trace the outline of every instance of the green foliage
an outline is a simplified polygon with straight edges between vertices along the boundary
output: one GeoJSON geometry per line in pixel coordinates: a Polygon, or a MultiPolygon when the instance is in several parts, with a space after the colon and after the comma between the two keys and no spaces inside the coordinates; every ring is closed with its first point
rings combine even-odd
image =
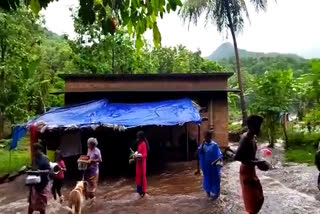
{"type": "Polygon", "coordinates": [[[290,149],[286,150],[285,153],[285,160],[288,162],[302,163],[306,163],[310,165],[314,165],[315,148],[308,146],[305,147],[290,149]]]}
{"type": "MultiPolygon", "coordinates": [[[[240,92],[240,100],[242,116],[242,121],[244,125],[246,123],[247,115],[246,105],[244,92],[244,88],[242,82],[242,75],[240,62],[239,51],[237,45],[236,33],[240,32],[243,28],[244,24],[244,15],[249,19],[249,14],[247,9],[246,2],[243,0],[186,0],[182,8],[179,13],[184,20],[188,20],[189,24],[193,21],[196,25],[204,13],[205,15],[205,21],[206,25],[208,22],[215,23],[219,32],[221,32],[224,30],[230,30],[232,37],[235,50],[236,69],[238,80],[238,84],[240,92]]],[[[265,10],[267,5],[267,1],[255,0],[251,0],[250,3],[254,5],[258,11],[260,9],[265,10]]]]}
{"type": "MultiPolygon", "coordinates": [[[[308,61],[307,60],[295,54],[287,54],[272,52],[274,53],[254,52],[238,48],[240,49],[238,49],[241,60],[245,60],[244,64],[250,65],[251,63],[255,64],[265,60],[266,59],[270,59],[274,59],[276,60],[278,58],[286,60],[287,58],[287,64],[291,64],[293,60],[295,65],[295,61],[296,62],[304,61],[308,61]]],[[[208,57],[208,58],[215,61],[221,61],[225,62],[229,64],[233,64],[234,54],[234,47],[231,43],[227,42],[222,44],[208,57]]],[[[289,69],[284,65],[286,64],[282,64],[285,66],[280,69],[289,69]]],[[[259,74],[261,74],[266,71],[264,70],[259,74]]],[[[274,68],[272,69],[266,69],[269,70],[274,70],[274,68]]],[[[242,64],[244,67],[243,63],[242,64]]],[[[279,69],[281,68],[276,68],[279,69]]]]}
{"type": "Polygon", "coordinates": [[[315,59],[310,62],[312,70],[311,74],[307,77],[309,77],[308,79],[311,83],[311,87],[312,85],[310,92],[309,92],[311,96],[317,103],[318,104],[320,104],[320,61],[319,59],[315,59]]]}
{"type": "Polygon", "coordinates": [[[320,133],[313,132],[309,133],[304,132],[295,130],[293,129],[289,129],[288,132],[288,148],[293,148],[291,149],[305,147],[311,146],[315,149],[317,148],[319,143],[320,143],[320,133]]]}
{"type": "Polygon", "coordinates": [[[229,123],[228,128],[229,131],[238,131],[242,130],[242,126],[241,123],[229,123]]]}
{"type": "MultiPolygon", "coordinates": [[[[144,42],[143,43],[142,35],[150,28],[153,32],[153,39],[155,46],[159,46],[161,42],[161,36],[157,24],[157,17],[163,17],[164,14],[176,10],[178,6],[182,6],[181,0],[124,0],[120,1],[116,0],[79,0],[80,7],[78,11],[78,15],[84,25],[89,26],[94,25],[102,31],[104,35],[113,34],[117,31],[118,25],[128,28],[130,34],[134,34],[136,38],[136,47],[139,51],[142,47],[144,42]]],[[[41,9],[47,7],[49,3],[55,0],[26,0],[25,2],[35,14],[38,14],[41,9]]],[[[4,8],[8,10],[11,8],[15,9],[17,8],[11,6],[10,0],[5,0],[5,4],[0,4],[0,8],[4,8]]],[[[20,1],[16,1],[17,5],[19,5],[20,1]]]]}
{"type": "Polygon", "coordinates": [[[310,123],[313,127],[320,124],[320,109],[318,105],[317,107],[316,107],[312,109],[305,115],[304,119],[305,121],[310,123]]]}
{"type": "MultiPolygon", "coordinates": [[[[184,46],[170,47],[154,47],[146,46],[138,53],[136,53],[134,42],[125,29],[120,29],[113,35],[104,36],[92,26],[85,26],[80,22],[76,21],[75,27],[76,31],[79,35],[76,41],[68,41],[75,54],[74,59],[79,71],[91,73],[113,73],[122,74],[127,73],[131,74],[142,73],[209,73],[223,70],[223,67],[215,62],[202,58],[200,50],[194,53],[188,50],[184,46]]],[[[75,15],[75,20],[78,20],[75,15]]]]}
{"type": "Polygon", "coordinates": [[[251,96],[252,102],[250,106],[250,110],[254,113],[261,114],[264,118],[264,124],[267,129],[270,144],[273,145],[275,141],[275,137],[277,132],[277,128],[279,123],[279,118],[280,114],[284,112],[288,112],[293,100],[292,96],[287,96],[293,93],[293,75],[292,70],[283,71],[281,70],[275,70],[277,71],[266,72],[264,76],[258,77],[255,82],[253,88],[254,93],[251,96]]]}
{"type": "Polygon", "coordinates": [[[171,48],[151,47],[146,45],[137,53],[134,41],[126,29],[120,28],[113,34],[104,35],[98,24],[86,25],[75,15],[75,29],[78,34],[77,40],[70,40],[65,36],[59,36],[43,28],[41,20],[25,7],[20,7],[15,10],[5,11],[0,11],[0,125],[0,138],[3,137],[4,124],[8,122],[12,124],[23,122],[32,117],[42,113],[52,106],[63,106],[63,95],[53,95],[49,92],[64,91],[64,81],[57,76],[62,73],[98,73],[103,74],[167,73],[190,73],[201,72],[205,73],[222,71],[223,67],[216,63],[202,58],[200,50],[194,53],[181,46],[171,48]]]}
{"type": "MultiPolygon", "coordinates": [[[[238,32],[242,30],[244,22],[243,16],[249,18],[249,16],[246,4],[244,0],[238,0],[234,1],[230,0],[213,0],[215,1],[207,0],[186,0],[181,10],[180,9],[180,14],[184,20],[191,22],[197,23],[200,18],[202,14],[205,14],[206,22],[211,22],[215,23],[217,27],[219,32],[221,32],[225,29],[230,29],[230,20],[233,25],[232,27],[235,32],[238,32]],[[231,20],[228,19],[230,15],[231,16],[231,20]]],[[[250,2],[255,5],[257,9],[266,9],[266,1],[255,0],[250,2]]]]}
{"type": "Polygon", "coordinates": [[[62,38],[52,34],[41,27],[41,20],[24,7],[8,12],[0,11],[0,89],[0,137],[3,136],[3,125],[5,121],[10,121],[12,124],[25,121],[26,119],[42,112],[49,106],[53,104],[60,105],[64,102],[62,99],[53,98],[48,94],[55,88],[63,89],[63,84],[58,85],[57,74],[60,72],[66,72],[66,68],[70,68],[70,57],[73,53],[67,42],[62,38]]]}
{"type": "Polygon", "coordinates": [[[288,148],[285,154],[286,160],[287,161],[292,162],[303,163],[314,164],[314,155],[317,147],[320,141],[320,133],[314,133],[316,132],[308,133],[304,132],[295,130],[296,129],[289,129],[288,132],[288,148]]]}
{"type": "MultiPolygon", "coordinates": [[[[250,74],[259,76],[264,74],[266,71],[281,70],[286,70],[291,69],[294,71],[293,76],[298,77],[309,72],[310,72],[311,68],[308,63],[308,60],[301,58],[290,57],[284,56],[277,56],[273,57],[241,57],[242,70],[246,71],[250,74]]],[[[234,59],[230,58],[219,61],[219,62],[226,67],[233,70],[235,69],[234,59]]]]}

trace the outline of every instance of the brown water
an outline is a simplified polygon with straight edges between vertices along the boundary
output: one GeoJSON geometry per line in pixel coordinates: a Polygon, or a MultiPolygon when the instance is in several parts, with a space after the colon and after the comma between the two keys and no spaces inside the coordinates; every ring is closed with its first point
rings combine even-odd
{"type": "MultiPolygon", "coordinates": [[[[209,201],[201,188],[201,176],[195,175],[195,162],[188,163],[177,163],[171,164],[163,173],[148,177],[148,195],[141,199],[135,192],[134,179],[123,179],[104,181],[99,184],[96,202],[86,202],[83,213],[104,214],[133,214],[140,213],[147,214],[204,213],[213,213],[240,214],[244,213],[238,176],[239,163],[235,162],[227,164],[223,169],[221,189],[221,197],[216,201],[209,201]]],[[[279,168],[266,172],[258,172],[265,194],[265,202],[261,213],[264,214],[312,214],[320,213],[319,191],[316,187],[316,182],[318,173],[315,167],[311,167],[304,165],[293,165],[286,167],[277,166],[279,168]]],[[[25,178],[21,177],[14,182],[0,186],[0,214],[27,213],[27,189],[23,186],[25,178]]],[[[66,204],[60,204],[50,199],[48,210],[48,214],[67,213],[65,208],[66,204]]],[[[63,192],[67,195],[71,188],[65,188],[63,192]]]]}

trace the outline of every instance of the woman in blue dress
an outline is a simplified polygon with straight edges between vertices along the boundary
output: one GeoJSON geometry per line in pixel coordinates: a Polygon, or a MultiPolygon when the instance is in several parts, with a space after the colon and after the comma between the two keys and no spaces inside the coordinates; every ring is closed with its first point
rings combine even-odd
{"type": "Polygon", "coordinates": [[[222,162],[223,155],[222,154],[217,143],[212,140],[212,131],[206,131],[205,135],[205,139],[203,143],[199,146],[198,151],[201,169],[203,173],[203,187],[207,194],[209,198],[213,200],[217,199],[219,197],[220,191],[221,172],[222,162]]]}

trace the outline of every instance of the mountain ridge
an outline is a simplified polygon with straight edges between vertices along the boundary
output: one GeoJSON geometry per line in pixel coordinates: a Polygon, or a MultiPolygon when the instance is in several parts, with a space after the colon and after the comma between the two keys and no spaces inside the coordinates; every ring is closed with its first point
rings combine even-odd
{"type": "MultiPolygon", "coordinates": [[[[304,59],[304,58],[296,54],[285,53],[269,52],[271,53],[257,52],[250,51],[243,49],[239,48],[239,54],[241,58],[243,58],[247,57],[247,58],[251,57],[255,58],[266,57],[276,57],[280,56],[298,59],[304,59]]],[[[207,57],[209,59],[215,61],[219,61],[223,60],[228,59],[231,57],[234,57],[234,49],[233,45],[229,42],[228,42],[221,44],[216,50],[212,52],[212,54],[207,57]]]]}

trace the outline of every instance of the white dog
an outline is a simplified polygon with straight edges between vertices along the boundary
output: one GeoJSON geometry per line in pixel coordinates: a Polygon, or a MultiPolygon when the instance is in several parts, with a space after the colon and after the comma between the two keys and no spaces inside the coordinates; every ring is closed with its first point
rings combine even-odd
{"type": "Polygon", "coordinates": [[[85,181],[78,181],[75,188],[70,192],[69,197],[69,206],[71,209],[69,213],[74,214],[81,214],[81,212],[85,198],[86,198],[87,184],[87,182],[85,181]]]}

